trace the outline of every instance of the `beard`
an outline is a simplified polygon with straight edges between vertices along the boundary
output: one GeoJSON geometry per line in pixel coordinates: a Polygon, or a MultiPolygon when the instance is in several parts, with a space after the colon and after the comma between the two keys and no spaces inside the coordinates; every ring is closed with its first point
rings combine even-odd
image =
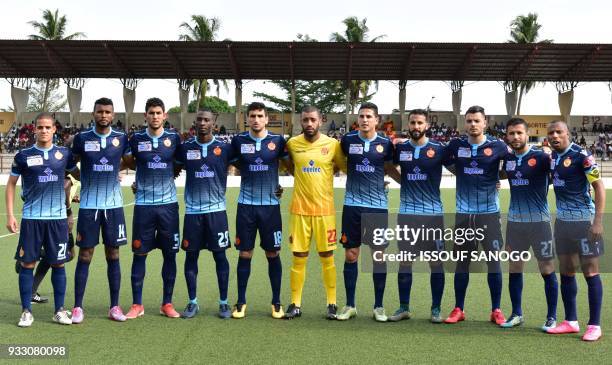
{"type": "Polygon", "coordinates": [[[416,130],[409,130],[409,132],[408,132],[411,138],[416,141],[417,140],[421,139],[425,134],[425,132],[423,132],[416,130]]]}

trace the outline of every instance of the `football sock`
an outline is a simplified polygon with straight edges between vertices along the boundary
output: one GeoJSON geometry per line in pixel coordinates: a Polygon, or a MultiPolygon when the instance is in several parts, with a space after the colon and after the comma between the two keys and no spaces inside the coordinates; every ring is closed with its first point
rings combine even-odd
{"type": "Polygon", "coordinates": [[[32,289],[32,293],[36,293],[37,292],[40,285],[40,284],[46,275],[50,267],[49,263],[45,260],[41,260],[38,264],[35,271],[34,276],[33,286],[32,289]]]}
{"type": "Polygon", "coordinates": [[[216,272],[218,284],[219,293],[219,297],[221,301],[226,301],[227,297],[229,281],[229,273],[230,269],[229,267],[229,263],[227,259],[225,250],[213,252],[213,257],[215,261],[216,265],[216,272]]]}
{"type": "Polygon", "coordinates": [[[64,305],[64,301],[66,289],[66,276],[65,267],[52,267],[51,279],[54,292],[54,296],[55,310],[56,312],[61,309],[64,305]]]}
{"type": "Polygon", "coordinates": [[[409,310],[411,289],[413,279],[412,268],[410,267],[405,268],[400,266],[400,270],[397,278],[400,307],[406,310],[409,310]]]}
{"type": "Polygon", "coordinates": [[[198,263],[199,251],[187,251],[186,254],[184,268],[184,274],[186,282],[189,297],[190,301],[196,299],[197,287],[198,263]]]}
{"type": "Polygon", "coordinates": [[[83,299],[88,278],[89,268],[90,263],[79,260],[78,259],[75,271],[75,286],[74,290],[75,294],[75,302],[74,307],[83,307],[83,299]]]}
{"type": "Polygon", "coordinates": [[[323,282],[326,292],[327,304],[336,304],[336,268],[333,255],[328,257],[320,257],[321,264],[322,268],[322,274],[323,282]]]}
{"type": "Polygon", "coordinates": [[[522,316],[522,310],[521,306],[523,285],[523,273],[509,273],[509,282],[508,286],[512,305],[512,313],[517,315],[522,316]]]}
{"type": "Polygon", "coordinates": [[[19,273],[19,287],[22,309],[31,311],[32,284],[33,282],[33,269],[29,268],[25,268],[22,266],[19,273]]]}
{"type": "Polygon", "coordinates": [[[432,308],[438,308],[441,306],[441,302],[443,294],[445,283],[445,275],[441,266],[440,268],[441,272],[439,271],[432,271],[430,275],[430,282],[432,298],[432,308]]]}
{"type": "Polygon", "coordinates": [[[502,276],[501,272],[488,272],[487,279],[490,292],[491,300],[491,304],[492,310],[499,309],[501,304],[502,285],[502,276]]]}
{"type": "Polygon", "coordinates": [[[144,281],[146,270],[146,263],[147,255],[134,255],[132,264],[131,273],[131,279],[133,299],[133,304],[142,304],[142,293],[144,281]]]}
{"type": "Polygon", "coordinates": [[[291,302],[300,308],[301,304],[302,292],[305,280],[305,276],[306,268],[307,257],[299,257],[294,255],[293,257],[291,271],[290,275],[291,297],[291,302]]]}
{"type": "Polygon", "coordinates": [[[268,273],[270,281],[272,292],[272,304],[280,303],[280,297],[282,274],[282,267],[280,255],[275,257],[267,257],[268,263],[268,273]]]}
{"type": "Polygon", "coordinates": [[[373,272],[372,279],[373,277],[374,295],[375,299],[374,304],[374,308],[383,307],[383,303],[384,293],[386,285],[387,271],[387,267],[386,262],[373,262],[373,272]]]}
{"type": "Polygon", "coordinates": [[[599,274],[589,277],[585,278],[587,282],[588,286],[589,316],[589,320],[588,325],[600,325],[600,319],[601,309],[603,294],[603,288],[601,279],[599,274]]]}
{"type": "Polygon", "coordinates": [[[546,275],[542,275],[544,282],[544,288],[547,304],[547,318],[556,318],[557,305],[558,297],[558,283],[557,278],[555,272],[550,273],[552,274],[546,275]]]}
{"type": "Polygon", "coordinates": [[[344,266],[343,272],[345,288],[346,292],[346,305],[351,307],[355,307],[355,298],[356,286],[358,274],[358,262],[356,261],[352,263],[345,261],[344,266]]]}
{"type": "Polygon", "coordinates": [[[175,282],[177,269],[176,262],[176,252],[166,252],[162,251],[163,255],[162,273],[163,287],[163,299],[162,304],[172,303],[172,299],[174,286],[175,282]]]}
{"type": "Polygon", "coordinates": [[[238,297],[237,303],[246,303],[246,292],[249,278],[251,270],[251,259],[247,258],[239,257],[238,261],[237,272],[238,297]]]}
{"type": "Polygon", "coordinates": [[[564,306],[565,312],[565,319],[568,321],[576,321],[577,319],[576,306],[577,284],[575,276],[568,276],[561,274],[561,294],[564,306]]]}
{"type": "Polygon", "coordinates": [[[469,272],[456,272],[454,276],[455,305],[455,306],[463,310],[464,308],[464,303],[467,289],[469,282],[469,272]]]}
{"type": "Polygon", "coordinates": [[[121,274],[120,263],[119,259],[114,260],[110,259],[107,259],[107,275],[109,284],[110,300],[110,306],[111,308],[119,304],[119,298],[121,278],[121,274]]]}

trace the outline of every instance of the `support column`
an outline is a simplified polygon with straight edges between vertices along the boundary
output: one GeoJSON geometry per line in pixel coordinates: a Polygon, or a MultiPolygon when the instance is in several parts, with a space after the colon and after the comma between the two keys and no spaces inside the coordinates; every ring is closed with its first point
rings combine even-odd
{"type": "Polygon", "coordinates": [[[518,104],[518,90],[514,89],[516,90],[506,91],[505,97],[505,101],[507,116],[509,118],[511,118],[516,115],[516,112],[518,104]]]}
{"type": "Polygon", "coordinates": [[[25,85],[19,85],[15,82],[16,83],[11,83],[11,97],[13,104],[13,108],[16,114],[15,118],[15,122],[19,124],[19,123],[23,123],[23,112],[25,112],[28,103],[29,97],[29,93],[28,88],[22,88],[18,86],[27,86],[25,85]]]}
{"type": "Polygon", "coordinates": [[[70,124],[75,126],[78,122],[78,116],[80,112],[81,108],[82,98],[82,89],[84,85],[85,79],[79,78],[75,79],[63,79],[67,87],[67,95],[68,103],[70,114],[70,124]]]}
{"type": "Polygon", "coordinates": [[[236,104],[235,119],[236,131],[237,133],[241,131],[243,122],[242,117],[242,89],[243,85],[241,80],[236,80],[235,83],[235,100],[236,104]]]}
{"type": "Polygon", "coordinates": [[[123,95],[125,110],[126,117],[125,126],[128,131],[131,125],[132,125],[131,120],[132,115],[134,110],[135,101],[136,97],[136,88],[138,83],[138,79],[121,79],[123,86],[123,95]]]}
{"type": "Polygon", "coordinates": [[[399,108],[400,124],[400,128],[402,131],[406,129],[404,121],[405,110],[406,104],[406,90],[407,80],[400,80],[399,83],[399,108]]]}
{"type": "MultiPolygon", "coordinates": [[[[291,126],[290,124],[289,129],[292,133],[293,135],[293,129],[296,124],[295,118],[296,114],[296,101],[295,84],[295,80],[292,80],[291,85],[291,126]]],[[[283,128],[284,126],[284,120],[283,122],[283,128]]]]}
{"type": "Polygon", "coordinates": [[[192,84],[192,80],[188,79],[178,79],[179,85],[178,89],[179,93],[179,97],[181,113],[180,114],[180,129],[181,133],[185,133],[185,127],[188,110],[190,89],[192,84]]]}
{"type": "Polygon", "coordinates": [[[573,103],[574,95],[574,90],[573,89],[566,91],[558,93],[558,100],[560,113],[564,120],[570,125],[570,119],[571,111],[573,103]]]}
{"type": "Polygon", "coordinates": [[[349,81],[345,83],[345,112],[346,128],[346,132],[349,132],[351,127],[350,119],[350,115],[352,111],[350,102],[351,102],[350,96],[351,92],[350,87],[350,81],[349,81]]]}

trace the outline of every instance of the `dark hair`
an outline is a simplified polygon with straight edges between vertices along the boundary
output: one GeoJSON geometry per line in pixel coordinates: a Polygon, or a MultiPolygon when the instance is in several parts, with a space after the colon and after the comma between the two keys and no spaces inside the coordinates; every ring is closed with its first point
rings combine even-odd
{"type": "Polygon", "coordinates": [[[468,108],[465,114],[465,115],[469,114],[473,114],[480,113],[484,116],[486,117],[485,110],[483,107],[475,105],[468,108]]]}
{"type": "Polygon", "coordinates": [[[110,98],[103,97],[98,99],[94,102],[94,111],[96,107],[96,105],[100,105],[107,106],[109,105],[114,107],[113,102],[110,98]]]}
{"type": "Polygon", "coordinates": [[[409,112],[408,117],[412,116],[413,115],[421,115],[425,116],[426,120],[428,117],[428,111],[424,109],[414,109],[409,112]]]}
{"type": "Polygon", "coordinates": [[[263,110],[265,116],[268,116],[267,108],[266,107],[263,103],[259,102],[253,102],[249,104],[247,108],[247,117],[251,110],[252,111],[263,110]]]}
{"type": "Polygon", "coordinates": [[[214,115],[215,113],[211,108],[207,107],[200,107],[202,108],[198,108],[197,113],[202,112],[208,112],[213,114],[214,115]]]}
{"type": "Polygon", "coordinates": [[[56,121],[52,113],[46,112],[42,112],[37,115],[36,116],[34,120],[34,124],[37,125],[39,120],[46,119],[52,120],[55,126],[56,121]]]}
{"type": "Polygon", "coordinates": [[[523,125],[527,131],[528,127],[528,124],[524,119],[516,117],[517,118],[512,118],[507,121],[506,124],[506,129],[512,126],[523,125]]]}
{"type": "Polygon", "coordinates": [[[311,105],[306,105],[302,108],[301,113],[309,113],[316,112],[318,115],[321,120],[322,118],[322,114],[320,110],[320,109],[315,106],[311,105]]]}
{"type": "Polygon", "coordinates": [[[562,120],[553,120],[548,124],[548,128],[554,124],[560,123],[564,125],[568,131],[569,133],[569,127],[566,121],[562,120]]]}
{"type": "Polygon", "coordinates": [[[363,109],[369,109],[374,111],[375,116],[379,117],[378,116],[378,108],[376,104],[369,102],[365,102],[360,105],[358,112],[362,110],[363,109]]]}
{"type": "Polygon", "coordinates": [[[145,112],[146,112],[152,107],[161,107],[163,112],[165,112],[165,106],[163,102],[160,98],[155,97],[147,99],[145,106],[145,112]]]}

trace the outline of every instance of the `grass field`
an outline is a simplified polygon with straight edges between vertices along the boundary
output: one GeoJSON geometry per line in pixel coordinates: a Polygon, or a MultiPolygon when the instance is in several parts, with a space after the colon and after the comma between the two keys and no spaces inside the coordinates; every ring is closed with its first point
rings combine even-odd
{"type": "MultiPolygon", "coordinates": [[[[51,322],[53,304],[34,305],[33,312],[36,319],[32,328],[20,329],[16,325],[20,312],[17,280],[12,259],[18,236],[1,237],[0,294],[0,344],[68,344],[70,363],[341,363],[515,363],[606,363],[612,351],[612,342],[605,336],[597,343],[583,343],[578,335],[552,336],[539,332],[546,310],[542,281],[539,274],[526,274],[523,304],[526,320],[525,327],[505,330],[488,322],[490,303],[485,274],[472,274],[466,302],[467,321],[455,325],[434,325],[429,322],[430,295],[428,273],[415,273],[411,299],[413,319],[397,323],[376,323],[371,318],[373,295],[371,274],[360,273],[357,291],[358,318],[347,322],[324,320],[325,299],[318,257],[311,253],[304,293],[302,318],[291,321],[273,320],[270,316],[270,294],[266,260],[260,248],[255,253],[247,296],[249,305],[246,320],[221,320],[216,317],[218,293],[212,257],[207,253],[201,254],[198,294],[202,312],[192,320],[166,318],[157,314],[161,296],[161,253],[153,251],[148,260],[143,299],[147,314],[142,318],[124,323],[115,323],[106,318],[108,307],[108,288],[103,250],[97,250],[92,264],[84,303],[86,318],[83,324],[63,327],[51,322]]],[[[122,278],[121,303],[126,312],[131,302],[130,274],[131,254],[129,246],[121,249],[122,278]]],[[[174,296],[177,309],[182,309],[187,300],[186,286],[182,272],[184,255],[181,251],[178,256],[178,273],[174,296]]],[[[389,274],[384,302],[388,313],[396,309],[398,302],[396,274],[389,274]]],[[[609,289],[604,294],[602,318],[604,336],[612,331],[612,295],[609,289]]],[[[588,310],[585,281],[579,277],[578,310],[582,328],[586,328],[588,310]]],[[[284,265],[282,297],[286,308],[289,297],[289,270],[291,255],[287,248],[281,253],[284,265]]],[[[232,249],[227,252],[231,266],[229,300],[232,305],[236,298],[236,251],[232,249]]],[[[454,304],[452,275],[447,274],[442,310],[446,316],[454,304]]],[[[339,307],[344,304],[344,288],[342,276],[343,252],[341,248],[336,251],[339,307]]],[[[232,238],[238,189],[228,189],[228,212],[232,238]]],[[[67,264],[68,286],[66,304],[69,309],[73,303],[73,286],[75,262],[67,264]]],[[[286,189],[283,201],[284,245],[288,236],[288,204],[292,189],[286,189]]],[[[509,316],[511,307],[507,289],[507,275],[504,275],[502,310],[509,316]]],[[[454,190],[444,190],[443,195],[446,208],[454,208],[454,190]]],[[[133,195],[126,190],[126,219],[131,223],[133,195]]],[[[50,279],[46,278],[40,289],[41,293],[52,298],[50,279]]],[[[391,190],[391,206],[397,209],[399,190],[391,190]]],[[[336,190],[337,210],[342,208],[343,190],[336,190]]],[[[502,206],[507,208],[508,192],[502,191],[502,206]]],[[[558,318],[563,318],[563,306],[559,296],[558,318]]],[[[612,277],[606,273],[603,280],[606,288],[612,277]]],[[[612,203],[609,199],[607,212],[612,212],[612,203]]]]}

